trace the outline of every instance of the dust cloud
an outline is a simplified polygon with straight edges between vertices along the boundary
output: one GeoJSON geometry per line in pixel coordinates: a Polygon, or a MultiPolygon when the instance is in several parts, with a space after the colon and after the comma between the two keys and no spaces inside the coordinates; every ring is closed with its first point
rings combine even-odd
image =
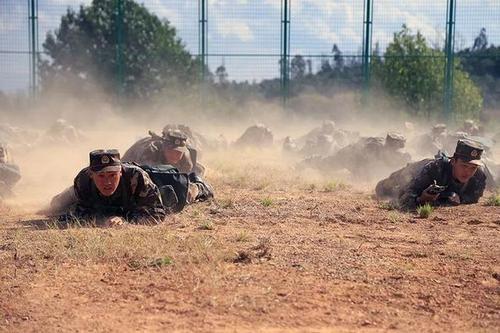
{"type": "MultiPolygon", "coordinates": [[[[74,178],[79,171],[88,165],[88,155],[91,150],[116,148],[123,154],[135,141],[148,135],[148,129],[160,134],[166,124],[183,124],[210,139],[222,137],[231,145],[249,126],[259,123],[266,125],[274,132],[274,147],[261,147],[245,151],[247,157],[266,165],[265,159],[273,159],[272,163],[282,163],[281,167],[291,169],[299,160],[282,155],[281,148],[284,137],[289,136],[297,138],[320,126],[324,120],[334,120],[338,128],[357,132],[362,136],[384,136],[389,131],[398,131],[410,138],[429,129],[432,124],[413,122],[403,110],[389,109],[387,101],[381,98],[367,110],[360,106],[358,94],[352,93],[342,93],[330,98],[317,95],[304,95],[290,99],[285,110],[279,102],[252,101],[237,105],[224,106],[222,110],[216,107],[202,109],[199,102],[182,105],[167,102],[153,105],[118,105],[102,100],[83,102],[60,96],[46,100],[36,105],[25,106],[22,112],[9,108],[0,109],[0,118],[2,126],[14,128],[16,133],[9,142],[15,161],[21,169],[22,178],[14,189],[15,197],[7,200],[7,204],[29,212],[33,212],[47,205],[52,197],[72,184],[74,178]],[[71,141],[55,136],[51,136],[50,131],[58,119],[62,119],[75,128],[78,137],[71,141]]],[[[227,152],[202,151],[202,161],[209,170],[218,168],[231,158],[231,149],[227,152]]]]}

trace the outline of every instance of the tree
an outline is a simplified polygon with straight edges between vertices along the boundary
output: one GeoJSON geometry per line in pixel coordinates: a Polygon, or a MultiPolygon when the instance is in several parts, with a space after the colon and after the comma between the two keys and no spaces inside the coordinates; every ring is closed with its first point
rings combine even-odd
{"type": "Polygon", "coordinates": [[[343,69],[344,65],[344,57],[343,59],[342,53],[336,44],[334,44],[332,48],[333,59],[335,64],[336,69],[341,70],[343,69]]]}
{"type": "Polygon", "coordinates": [[[147,98],[166,88],[189,85],[193,82],[199,69],[199,62],[192,58],[181,41],[176,35],[176,31],[167,20],[161,20],[144,7],[131,0],[122,0],[123,8],[122,34],[123,40],[120,66],[117,47],[118,35],[116,28],[119,20],[115,1],[105,1],[93,0],[89,6],[81,6],[78,12],[69,9],[61,19],[60,27],[54,32],[48,33],[43,46],[48,58],[41,62],[40,69],[43,89],[47,89],[55,82],[64,87],[73,87],[79,91],[95,85],[109,94],[116,93],[117,81],[122,81],[125,95],[134,98],[147,98]],[[122,76],[118,76],[122,69],[122,76]]]}
{"type": "Polygon", "coordinates": [[[291,79],[295,80],[299,80],[303,78],[305,74],[306,68],[306,62],[302,56],[300,55],[296,55],[291,61],[291,69],[290,67],[291,75],[291,79]]]}
{"type": "Polygon", "coordinates": [[[486,29],[483,27],[480,32],[480,33],[475,39],[474,44],[472,48],[472,51],[481,50],[487,49],[486,48],[488,44],[488,40],[486,34],[486,29]]]}
{"type": "Polygon", "coordinates": [[[222,86],[227,84],[227,80],[228,74],[226,70],[226,68],[224,64],[221,64],[220,66],[216,68],[215,75],[217,79],[217,83],[222,86]]]}
{"type": "MultiPolygon", "coordinates": [[[[402,30],[394,34],[393,40],[388,46],[382,60],[373,62],[375,77],[379,79],[385,89],[394,96],[403,100],[413,114],[430,116],[434,113],[438,113],[442,110],[444,91],[444,73],[445,57],[443,51],[430,48],[427,44],[425,38],[418,32],[414,35],[404,24],[402,30]]],[[[457,58],[455,64],[453,85],[454,89],[453,100],[455,113],[458,118],[466,115],[470,117],[478,117],[482,107],[482,98],[477,87],[463,70],[457,58]]]]}
{"type": "Polygon", "coordinates": [[[458,54],[464,69],[471,77],[476,84],[481,87],[485,106],[497,110],[500,106],[500,46],[488,45],[486,31],[483,27],[480,33],[476,38],[472,47],[461,50],[458,54]]]}

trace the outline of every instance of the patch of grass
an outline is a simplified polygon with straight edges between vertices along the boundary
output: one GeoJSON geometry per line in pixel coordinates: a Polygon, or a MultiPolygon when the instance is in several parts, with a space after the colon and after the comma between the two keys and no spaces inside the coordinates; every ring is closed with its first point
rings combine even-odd
{"type": "Polygon", "coordinates": [[[255,183],[255,185],[253,187],[254,190],[262,190],[266,188],[270,185],[270,181],[268,180],[262,180],[255,183]]]}
{"type": "Polygon", "coordinates": [[[487,198],[486,205],[489,206],[500,206],[500,194],[493,194],[487,198]]]}
{"type": "Polygon", "coordinates": [[[390,212],[387,217],[389,221],[389,222],[394,223],[398,223],[402,221],[402,218],[400,214],[396,212],[390,212]]]}
{"type": "Polygon", "coordinates": [[[273,199],[268,197],[261,199],[260,204],[261,202],[261,205],[265,207],[269,207],[273,205],[274,203],[273,199]]]}
{"type": "Polygon", "coordinates": [[[417,207],[417,214],[418,214],[420,218],[427,218],[430,216],[434,209],[429,203],[427,203],[425,204],[417,207]]]}
{"type": "Polygon", "coordinates": [[[380,202],[378,206],[380,209],[389,210],[387,211],[392,211],[396,209],[397,208],[395,203],[391,201],[387,202],[380,202]]]}
{"type": "Polygon", "coordinates": [[[221,208],[225,209],[234,208],[234,203],[232,199],[230,198],[221,198],[223,199],[219,199],[218,202],[221,208]]]}
{"type": "Polygon", "coordinates": [[[330,181],[324,185],[323,190],[325,192],[333,192],[344,189],[347,187],[345,184],[339,181],[330,181]]]}
{"type": "Polygon", "coordinates": [[[151,261],[149,264],[150,267],[158,267],[156,268],[172,265],[173,263],[173,259],[167,256],[166,256],[164,257],[158,258],[151,261]]]}
{"type": "Polygon", "coordinates": [[[238,242],[245,242],[249,241],[250,237],[247,231],[246,232],[245,230],[240,232],[236,235],[235,240],[238,242]]]}
{"type": "Polygon", "coordinates": [[[199,227],[200,230],[213,230],[214,228],[214,224],[210,221],[204,221],[199,227]]]}
{"type": "Polygon", "coordinates": [[[309,184],[304,188],[307,190],[309,190],[314,191],[317,187],[317,185],[313,183],[309,184]]]}

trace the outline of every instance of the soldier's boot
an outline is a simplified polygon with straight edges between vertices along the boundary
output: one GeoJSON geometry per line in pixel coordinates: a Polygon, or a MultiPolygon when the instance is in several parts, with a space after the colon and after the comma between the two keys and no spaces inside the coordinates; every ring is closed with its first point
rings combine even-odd
{"type": "Polygon", "coordinates": [[[383,199],[394,198],[398,195],[397,194],[395,190],[397,187],[389,177],[378,182],[375,188],[375,192],[378,199],[383,199]]]}
{"type": "Polygon", "coordinates": [[[67,214],[71,209],[76,204],[78,200],[75,193],[74,187],[70,186],[60,193],[53,197],[48,208],[42,210],[37,213],[45,215],[52,216],[57,216],[67,214]]]}
{"type": "Polygon", "coordinates": [[[159,188],[164,208],[169,212],[175,212],[179,211],[178,207],[179,201],[174,189],[171,185],[164,185],[159,188]]]}

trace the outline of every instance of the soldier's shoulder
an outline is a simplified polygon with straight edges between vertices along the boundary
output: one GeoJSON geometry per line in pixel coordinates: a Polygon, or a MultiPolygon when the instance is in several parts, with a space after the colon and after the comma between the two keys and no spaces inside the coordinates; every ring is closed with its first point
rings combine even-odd
{"type": "Polygon", "coordinates": [[[135,164],[131,163],[122,163],[122,171],[124,175],[128,176],[132,176],[138,174],[142,175],[146,174],[147,176],[147,172],[145,171],[139,166],[135,164]]]}
{"type": "Polygon", "coordinates": [[[479,167],[473,177],[473,179],[474,179],[479,182],[486,182],[487,176],[485,171],[483,167],[479,167]]]}

